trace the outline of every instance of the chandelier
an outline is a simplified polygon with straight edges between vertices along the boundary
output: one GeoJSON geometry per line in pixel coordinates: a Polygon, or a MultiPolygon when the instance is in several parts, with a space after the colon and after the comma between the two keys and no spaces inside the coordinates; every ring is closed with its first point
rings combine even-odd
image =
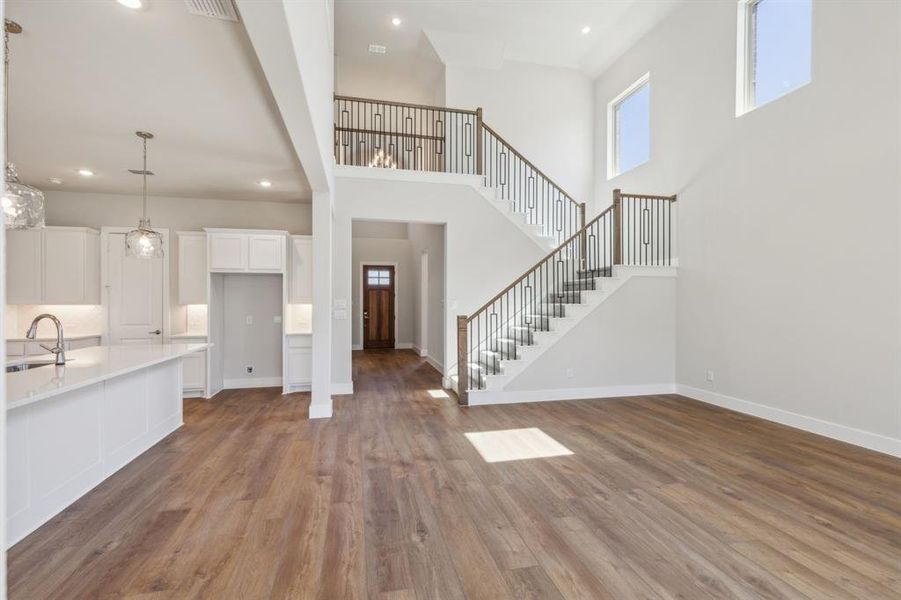
{"type": "Polygon", "coordinates": [[[125,238],[126,250],[126,255],[138,258],[163,258],[163,241],[160,233],[152,229],[150,220],[147,216],[147,176],[154,174],[147,169],[147,140],[154,138],[153,134],[137,130],[136,135],[143,140],[143,170],[128,169],[131,173],[142,175],[143,183],[142,191],[143,207],[142,217],[137,228],[128,232],[125,238]]]}

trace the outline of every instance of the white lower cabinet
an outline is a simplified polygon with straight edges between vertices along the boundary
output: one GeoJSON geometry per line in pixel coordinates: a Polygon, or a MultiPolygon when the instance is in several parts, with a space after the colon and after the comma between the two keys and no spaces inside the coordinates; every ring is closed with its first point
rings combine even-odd
{"type": "Polygon", "coordinates": [[[294,391],[309,390],[312,382],[312,335],[288,335],[286,353],[286,386],[288,391],[294,391]]]}
{"type": "MultiPolygon", "coordinates": [[[[187,355],[182,358],[183,370],[183,382],[182,387],[184,396],[203,396],[205,392],[207,379],[206,370],[206,350],[187,355]]],[[[178,338],[169,341],[180,343],[206,343],[207,337],[188,338],[179,336],[178,338]]]]}

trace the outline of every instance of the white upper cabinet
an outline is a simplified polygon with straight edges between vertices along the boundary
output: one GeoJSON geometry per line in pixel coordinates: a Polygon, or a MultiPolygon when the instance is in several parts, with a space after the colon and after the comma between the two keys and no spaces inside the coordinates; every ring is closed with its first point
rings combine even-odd
{"type": "Polygon", "coordinates": [[[246,235],[235,233],[223,233],[208,233],[209,262],[210,270],[220,272],[243,272],[247,270],[247,239],[246,235]]]}
{"type": "Polygon", "coordinates": [[[280,272],[284,271],[286,239],[284,235],[272,235],[250,234],[248,238],[248,271],[273,271],[280,272]]]}
{"type": "Polygon", "coordinates": [[[312,236],[307,236],[296,235],[291,237],[291,253],[289,302],[293,304],[312,304],[313,271],[312,266],[312,236]]]}
{"type": "Polygon", "coordinates": [[[42,288],[42,230],[35,229],[31,230],[6,230],[6,262],[7,304],[40,304],[43,295],[42,288]]]}
{"type": "Polygon", "coordinates": [[[100,304],[100,251],[99,232],[91,229],[74,227],[47,227],[43,229],[7,231],[7,303],[12,304],[100,304]]]}
{"type": "Polygon", "coordinates": [[[207,229],[209,260],[209,267],[211,272],[245,272],[284,273],[287,238],[287,232],[237,230],[207,229]]]}
{"type": "Polygon", "coordinates": [[[201,232],[180,232],[176,232],[178,243],[178,304],[182,305],[193,304],[207,304],[207,245],[206,234],[201,232]]]}

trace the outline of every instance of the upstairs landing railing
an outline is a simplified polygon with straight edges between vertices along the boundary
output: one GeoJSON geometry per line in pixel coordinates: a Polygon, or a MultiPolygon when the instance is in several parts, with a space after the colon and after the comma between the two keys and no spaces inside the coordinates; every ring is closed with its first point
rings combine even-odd
{"type": "Polygon", "coordinates": [[[553,238],[557,245],[585,225],[585,204],[578,202],[506,141],[493,129],[483,122],[481,109],[470,110],[403,103],[336,95],[334,99],[334,151],[337,164],[342,165],[452,173],[482,176],[485,186],[496,189],[499,198],[509,201],[516,212],[523,213],[530,224],[539,225],[542,235],[553,238]]]}

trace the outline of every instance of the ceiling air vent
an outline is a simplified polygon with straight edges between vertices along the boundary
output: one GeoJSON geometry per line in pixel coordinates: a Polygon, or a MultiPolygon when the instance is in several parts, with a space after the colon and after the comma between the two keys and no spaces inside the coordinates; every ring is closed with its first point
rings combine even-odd
{"type": "Polygon", "coordinates": [[[190,14],[237,22],[238,20],[237,13],[232,0],[184,0],[190,14]]]}
{"type": "Polygon", "coordinates": [[[370,44],[368,49],[370,53],[379,54],[386,54],[386,47],[382,45],[374,44],[370,44]]]}

